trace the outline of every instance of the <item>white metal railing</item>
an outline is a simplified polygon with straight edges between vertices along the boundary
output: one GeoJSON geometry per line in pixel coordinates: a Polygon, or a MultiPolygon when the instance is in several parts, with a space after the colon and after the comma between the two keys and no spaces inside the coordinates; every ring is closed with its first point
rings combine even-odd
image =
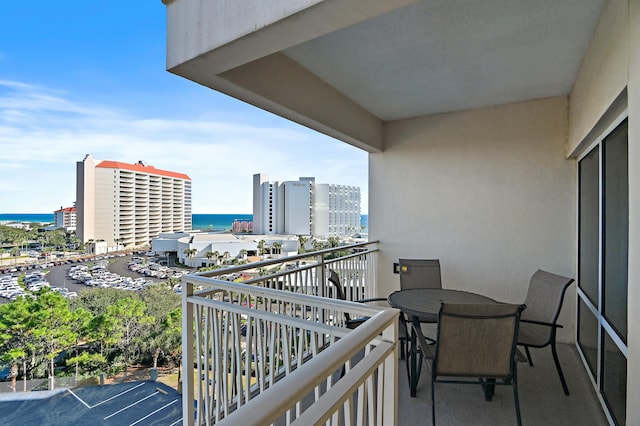
{"type": "Polygon", "coordinates": [[[339,274],[344,287],[347,300],[360,300],[374,297],[377,250],[377,242],[368,242],[349,245],[270,260],[199,273],[195,275],[202,277],[214,278],[231,274],[252,271],[254,277],[243,282],[247,284],[277,289],[299,293],[310,294],[333,298],[337,298],[336,290],[327,280],[327,269],[331,268],[339,274]]]}
{"type": "Polygon", "coordinates": [[[324,424],[347,425],[395,425],[397,421],[397,329],[398,311],[387,309],[379,312],[349,334],[348,339],[341,339],[249,402],[243,409],[236,411],[222,421],[219,425],[270,425],[283,421],[287,424],[308,426],[324,424]]]}
{"type": "MultiPolygon", "coordinates": [[[[280,423],[306,422],[307,416],[316,417],[331,411],[335,419],[352,419],[369,424],[389,423],[395,417],[396,379],[397,311],[319,296],[333,294],[333,290],[325,284],[326,267],[334,268],[346,278],[348,293],[353,298],[370,295],[371,267],[374,250],[359,248],[354,252],[338,259],[324,260],[327,252],[311,254],[320,261],[303,263],[297,258],[298,268],[285,267],[265,276],[259,276],[244,283],[233,283],[212,277],[221,273],[183,276],[183,424],[213,424],[247,414],[246,405],[274,399],[280,403],[270,405],[279,409],[269,411],[269,418],[280,423]],[[351,317],[370,317],[355,331],[346,328],[347,314],[351,317]],[[300,389],[291,395],[286,395],[277,389],[293,379],[300,389]]],[[[259,423],[265,424],[264,413],[260,412],[259,423]]],[[[232,268],[225,270],[226,274],[242,269],[232,268]]],[[[283,264],[293,258],[278,260],[283,264]]]]}

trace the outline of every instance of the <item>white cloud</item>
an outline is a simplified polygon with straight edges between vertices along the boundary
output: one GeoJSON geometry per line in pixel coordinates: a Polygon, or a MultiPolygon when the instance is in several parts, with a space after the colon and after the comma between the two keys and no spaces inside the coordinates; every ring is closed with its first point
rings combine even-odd
{"type": "Polygon", "coordinates": [[[269,125],[251,124],[250,118],[240,117],[235,122],[200,119],[189,120],[160,117],[136,117],[122,109],[73,100],[65,93],[18,82],[0,81],[0,168],[2,176],[0,187],[0,212],[50,212],[62,205],[70,205],[75,199],[75,164],[90,152],[97,159],[114,160],[132,163],[141,160],[158,168],[187,173],[193,180],[193,212],[198,213],[252,213],[252,177],[254,173],[267,173],[272,180],[294,180],[301,176],[315,176],[317,182],[361,186],[364,212],[367,208],[367,153],[284,120],[271,120],[269,125]]]}

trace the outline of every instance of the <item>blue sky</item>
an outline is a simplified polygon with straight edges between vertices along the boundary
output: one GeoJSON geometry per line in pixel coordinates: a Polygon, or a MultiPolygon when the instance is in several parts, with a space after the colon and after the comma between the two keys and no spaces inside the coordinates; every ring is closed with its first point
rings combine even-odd
{"type": "Polygon", "coordinates": [[[111,0],[68,0],[61,3],[41,0],[0,1],[0,213],[47,213],[75,202],[75,164],[90,153],[97,159],[134,163],[141,160],[157,168],[187,173],[193,181],[193,213],[252,213],[252,175],[265,172],[273,180],[296,180],[301,176],[315,176],[317,182],[360,186],[362,195],[362,212],[367,213],[367,154],[360,150],[172,74],[165,70],[166,9],[160,0],[115,1],[111,0]]]}

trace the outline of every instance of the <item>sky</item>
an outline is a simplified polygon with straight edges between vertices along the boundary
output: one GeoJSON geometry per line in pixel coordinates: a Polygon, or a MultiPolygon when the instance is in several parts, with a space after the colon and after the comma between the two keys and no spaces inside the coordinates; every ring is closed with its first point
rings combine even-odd
{"type": "Polygon", "coordinates": [[[368,158],[364,151],[202,86],[166,71],[166,8],[160,0],[115,1],[111,0],[68,0],[61,2],[38,0],[0,1],[0,213],[50,213],[62,206],[71,206],[75,200],[76,163],[91,153],[96,159],[134,163],[140,160],[159,169],[186,173],[192,180],[192,212],[197,213],[252,213],[252,176],[257,173],[266,173],[272,181],[296,180],[303,176],[314,176],[317,182],[358,186],[361,190],[363,215],[367,213],[368,158]]]}

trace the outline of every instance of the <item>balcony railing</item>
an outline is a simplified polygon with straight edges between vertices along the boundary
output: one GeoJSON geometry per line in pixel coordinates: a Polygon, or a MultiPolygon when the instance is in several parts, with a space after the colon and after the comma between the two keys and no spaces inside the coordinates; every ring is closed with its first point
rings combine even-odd
{"type": "Polygon", "coordinates": [[[361,244],[183,277],[183,424],[213,424],[225,422],[232,424],[311,424],[328,421],[361,424],[394,424],[396,418],[397,380],[397,310],[334,299],[334,289],[327,285],[326,270],[331,267],[340,273],[347,289],[347,297],[356,300],[370,295],[373,284],[373,266],[376,250],[373,244],[361,244]],[[220,278],[241,273],[263,273],[241,283],[229,282],[220,278]],[[365,317],[370,318],[354,331],[346,327],[347,314],[350,318],[365,317]]]}

